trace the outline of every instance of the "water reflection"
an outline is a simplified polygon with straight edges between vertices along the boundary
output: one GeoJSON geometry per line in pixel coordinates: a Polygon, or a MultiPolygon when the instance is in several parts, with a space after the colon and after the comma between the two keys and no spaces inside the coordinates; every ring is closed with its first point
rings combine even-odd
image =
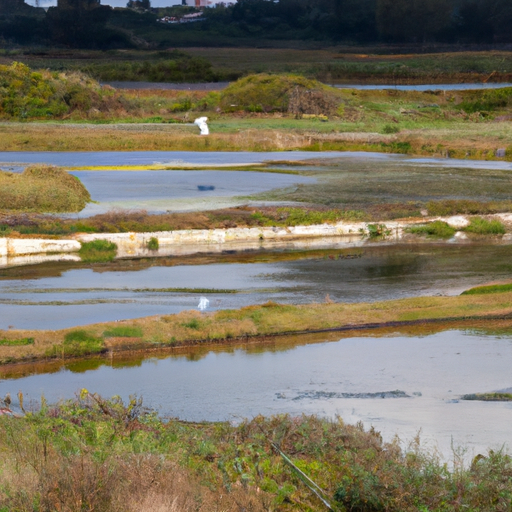
{"type": "Polygon", "coordinates": [[[124,261],[94,267],[62,263],[0,270],[0,328],[6,329],[10,325],[20,328],[55,329],[98,322],[174,313],[187,309],[196,309],[201,296],[208,297],[210,310],[237,308],[270,300],[285,303],[323,302],[327,296],[337,302],[364,302],[424,295],[457,294],[470,287],[486,282],[510,279],[512,274],[511,245],[472,244],[456,245],[442,243],[438,245],[416,244],[390,245],[372,245],[349,249],[304,250],[287,252],[267,250],[230,254],[124,261]],[[205,283],[211,293],[205,295],[205,283]]]}
{"type": "Polygon", "coordinates": [[[161,414],[193,421],[208,420],[230,420],[262,414],[267,415],[286,412],[293,414],[312,413],[328,416],[340,415],[347,422],[363,421],[368,428],[371,424],[389,440],[396,434],[410,440],[421,428],[423,439],[431,443],[437,442],[447,456],[452,441],[476,451],[499,447],[509,441],[512,403],[463,402],[459,399],[462,394],[510,388],[512,384],[509,361],[512,356],[512,339],[510,335],[511,325],[502,323],[500,336],[467,330],[450,330],[427,334],[420,330],[406,335],[388,330],[388,336],[380,337],[351,333],[344,338],[335,333],[283,340],[273,340],[270,344],[257,347],[242,345],[227,348],[203,347],[189,351],[174,351],[170,354],[157,353],[146,359],[130,359],[122,355],[107,359],[68,365],[53,373],[35,374],[14,380],[5,370],[1,392],[21,389],[28,399],[38,399],[43,393],[50,402],[72,397],[81,387],[108,396],[137,394],[143,396],[147,405],[157,408],[161,414]]]}

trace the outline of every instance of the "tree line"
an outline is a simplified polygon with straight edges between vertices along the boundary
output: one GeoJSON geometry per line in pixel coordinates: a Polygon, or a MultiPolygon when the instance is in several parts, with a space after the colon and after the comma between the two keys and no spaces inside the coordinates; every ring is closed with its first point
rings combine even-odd
{"type": "Polygon", "coordinates": [[[235,27],[242,31],[281,38],[290,38],[294,35],[314,39],[328,38],[337,41],[357,42],[361,43],[372,42],[422,43],[427,42],[472,43],[504,43],[512,41],[512,0],[278,0],[237,0],[236,4],[207,10],[207,15],[212,22],[221,23],[229,30],[235,27]]]}
{"type": "MultiPolygon", "coordinates": [[[[204,11],[205,21],[182,30],[201,31],[203,38],[217,34],[241,40],[248,38],[304,40],[326,40],[336,42],[371,43],[417,43],[434,42],[468,44],[488,44],[512,42],[512,0],[238,0],[232,5],[219,4],[204,11]]],[[[159,9],[150,9],[149,0],[145,1],[149,10],[138,12],[132,9],[116,9],[100,4],[100,0],[58,0],[58,6],[45,10],[29,6],[22,0],[0,0],[0,41],[22,44],[55,44],[78,48],[85,47],[109,48],[134,46],[134,41],[126,27],[147,27],[147,33],[164,29],[155,25],[159,9]]],[[[163,44],[161,39],[154,45],[163,44]]]]}

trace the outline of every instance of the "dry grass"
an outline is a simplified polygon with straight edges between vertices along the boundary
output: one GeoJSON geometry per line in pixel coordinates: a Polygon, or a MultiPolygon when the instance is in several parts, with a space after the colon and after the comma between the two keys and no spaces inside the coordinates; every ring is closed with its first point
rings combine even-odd
{"type": "Polygon", "coordinates": [[[356,124],[346,121],[338,124],[340,133],[325,133],[324,127],[313,121],[301,120],[296,122],[301,124],[292,128],[278,127],[282,123],[280,119],[265,119],[264,128],[258,128],[258,119],[256,118],[240,127],[236,120],[222,123],[222,131],[216,131],[216,121],[211,122],[212,134],[208,137],[199,137],[193,128],[181,125],[164,124],[146,125],[68,125],[46,124],[0,124],[0,151],[104,151],[125,150],[129,151],[158,150],[229,151],[265,151],[307,149],[324,151],[333,150],[348,150],[396,152],[396,143],[408,143],[408,154],[431,156],[480,159],[494,159],[495,149],[512,146],[512,133],[508,122],[453,123],[449,126],[412,126],[392,135],[378,134],[379,126],[356,124]]]}
{"type": "MultiPolygon", "coordinates": [[[[144,318],[122,322],[98,324],[87,326],[87,335],[92,339],[101,339],[105,350],[119,350],[136,346],[142,349],[166,346],[174,347],[210,343],[228,342],[240,338],[343,328],[362,327],[375,324],[437,320],[450,318],[463,320],[469,318],[502,315],[509,315],[512,311],[512,292],[472,296],[468,295],[453,297],[422,297],[372,303],[346,304],[329,303],[293,306],[270,303],[259,306],[250,306],[237,310],[223,310],[206,315],[194,310],[182,312],[176,315],[144,318]],[[120,325],[143,333],[140,339],[104,339],[103,333],[120,325]]],[[[15,330],[0,331],[0,339],[34,338],[34,344],[27,346],[0,346],[0,361],[6,363],[23,360],[73,356],[72,347],[66,346],[65,338],[73,329],[57,331],[15,330]]],[[[80,347],[80,353],[75,355],[82,355],[84,347],[80,347]]],[[[98,351],[98,346],[94,345],[94,350],[98,351]]]]}
{"type": "Polygon", "coordinates": [[[0,210],[51,212],[77,212],[82,210],[91,199],[89,193],[77,178],[54,166],[39,165],[28,167],[22,174],[0,172],[0,210]]]}

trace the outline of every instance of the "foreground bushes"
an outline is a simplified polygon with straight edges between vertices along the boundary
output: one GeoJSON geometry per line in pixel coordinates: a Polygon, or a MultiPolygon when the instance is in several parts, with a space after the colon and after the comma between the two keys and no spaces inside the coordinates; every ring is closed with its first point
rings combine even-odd
{"type": "Polygon", "coordinates": [[[76,400],[50,407],[43,401],[38,411],[30,413],[23,419],[0,417],[0,511],[90,510],[111,512],[149,510],[225,511],[324,510],[324,506],[311,491],[297,470],[301,470],[319,486],[334,511],[402,511],[437,510],[510,511],[512,496],[512,459],[504,453],[490,451],[487,456],[478,455],[469,468],[457,462],[452,472],[435,456],[424,452],[417,443],[403,451],[397,441],[385,444],[378,432],[365,432],[361,426],[345,425],[340,419],[332,421],[306,416],[295,418],[287,416],[259,417],[236,426],[225,424],[190,424],[174,420],[166,422],[144,408],[140,399],[132,398],[127,406],[119,399],[105,400],[84,390],[76,400]],[[276,450],[277,446],[292,461],[289,465],[276,450]]]}
{"type": "Polygon", "coordinates": [[[0,209],[30,212],[80,212],[91,199],[89,193],[78,178],[57,167],[45,165],[37,165],[26,168],[23,173],[0,172],[0,209]]]}

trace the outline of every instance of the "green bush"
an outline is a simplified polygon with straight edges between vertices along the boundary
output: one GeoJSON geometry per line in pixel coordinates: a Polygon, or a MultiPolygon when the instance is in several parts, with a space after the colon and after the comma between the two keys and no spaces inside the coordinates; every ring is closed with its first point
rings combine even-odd
{"type": "Polygon", "coordinates": [[[459,106],[467,113],[484,112],[489,112],[494,111],[500,108],[505,108],[511,104],[512,96],[512,87],[482,91],[475,93],[470,97],[461,102],[459,106]]]}
{"type": "Polygon", "coordinates": [[[115,93],[103,91],[98,83],[80,72],[66,73],[51,73],[47,70],[38,72],[33,71],[27,66],[19,62],[15,62],[10,65],[0,65],[0,116],[6,118],[26,119],[35,118],[51,118],[60,117],[74,111],[79,111],[85,114],[93,107],[103,109],[105,97],[115,93]]]}
{"type": "Polygon", "coordinates": [[[407,231],[413,234],[424,235],[429,237],[442,238],[450,238],[455,234],[456,230],[445,222],[441,221],[435,221],[422,225],[409,227],[407,231]]]}
{"type": "Polygon", "coordinates": [[[362,229],[361,232],[364,236],[371,238],[384,238],[391,234],[391,230],[384,224],[367,224],[367,230],[362,229]]]}
{"type": "Polygon", "coordinates": [[[79,254],[83,262],[91,263],[108,262],[112,261],[115,259],[117,252],[117,244],[105,240],[96,240],[89,242],[83,242],[79,254]]]}
{"type": "Polygon", "coordinates": [[[156,251],[159,249],[159,242],[158,238],[154,237],[151,237],[147,243],[147,247],[149,250],[156,251]]]}
{"type": "Polygon", "coordinates": [[[489,235],[500,235],[505,234],[506,230],[504,226],[500,221],[496,220],[488,220],[480,217],[472,218],[469,225],[464,230],[471,233],[489,235]]]}

